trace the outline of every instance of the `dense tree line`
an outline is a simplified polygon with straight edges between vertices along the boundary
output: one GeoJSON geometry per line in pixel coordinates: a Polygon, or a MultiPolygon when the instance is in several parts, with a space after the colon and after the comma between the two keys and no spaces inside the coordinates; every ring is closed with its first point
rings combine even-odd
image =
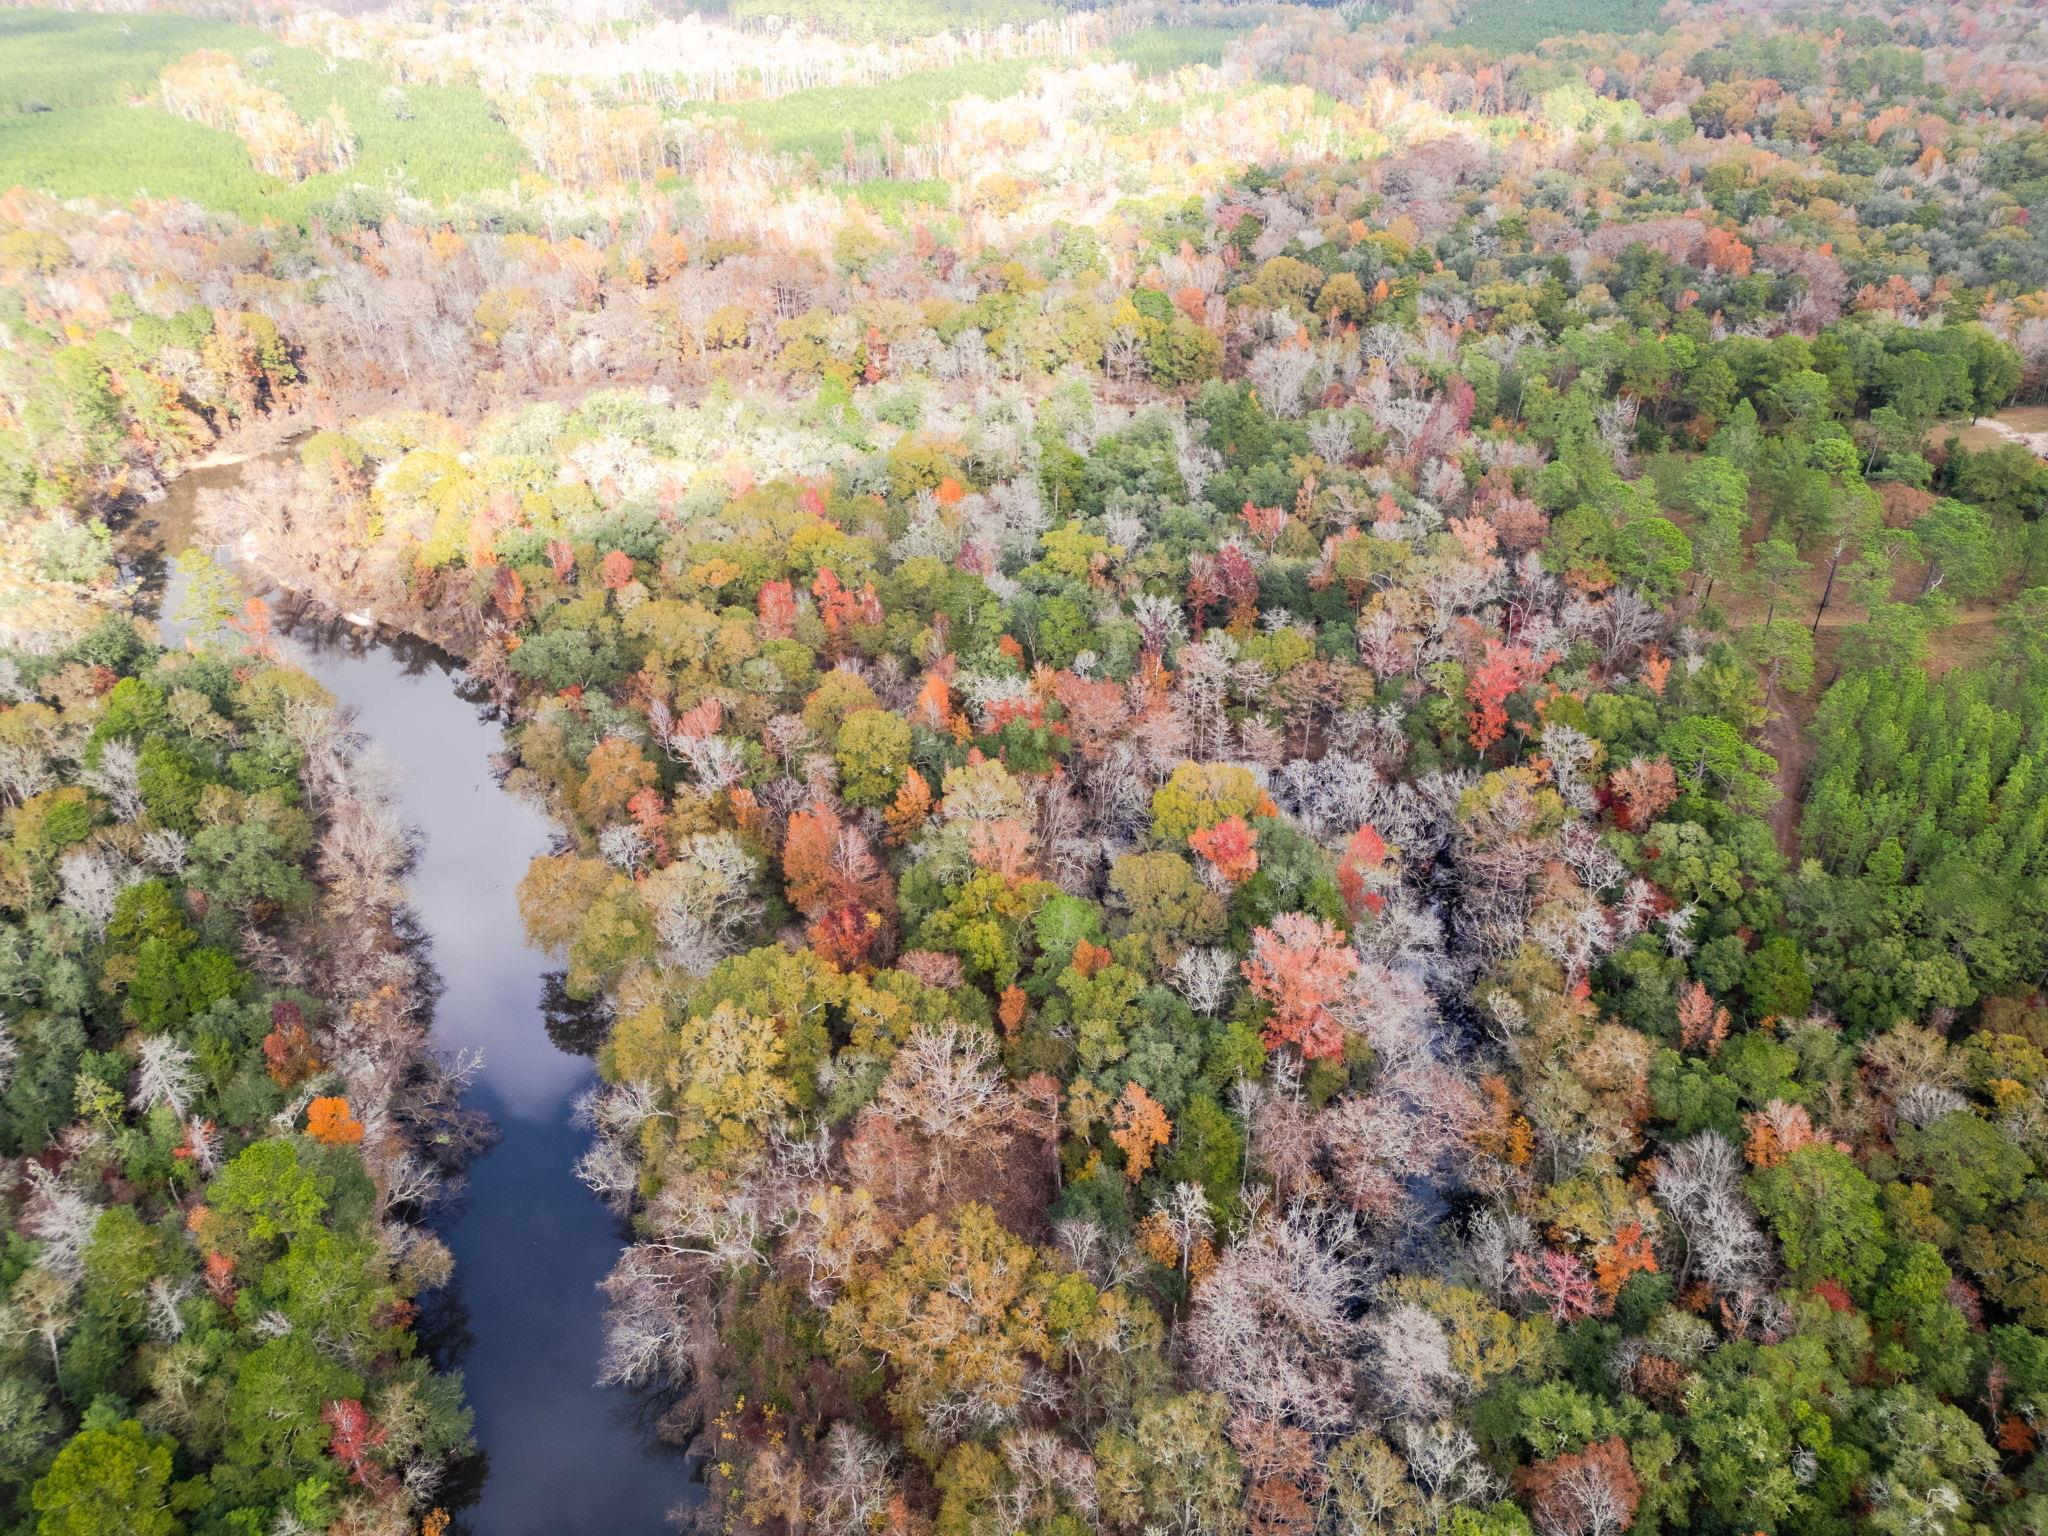
{"type": "Polygon", "coordinates": [[[411,1224],[447,1172],[412,1149],[459,1131],[452,1081],[422,1051],[412,1007],[415,971],[393,928],[407,846],[373,779],[362,776],[329,697],[310,678],[219,643],[184,655],[159,651],[126,619],[108,616],[64,650],[6,658],[0,742],[5,841],[0,844],[0,987],[7,1005],[0,1139],[7,1157],[0,1491],[11,1527],[44,1535],[349,1529],[409,1531],[431,1509],[446,1461],[470,1448],[459,1379],[430,1370],[411,1332],[415,1297],[447,1281],[450,1259],[437,1239],[411,1224]]]}

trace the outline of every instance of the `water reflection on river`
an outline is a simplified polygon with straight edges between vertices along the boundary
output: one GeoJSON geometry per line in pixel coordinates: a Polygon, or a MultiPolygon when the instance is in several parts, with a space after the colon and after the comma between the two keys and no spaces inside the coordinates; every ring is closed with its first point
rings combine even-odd
{"type": "MultiPolygon", "coordinates": [[[[682,1458],[656,1445],[631,1397],[592,1386],[600,1339],[598,1283],[620,1252],[618,1226],[570,1171],[587,1138],[569,1123],[570,1102],[594,1074],[587,1058],[561,1050],[542,1022],[547,961],[523,943],[515,891],[530,859],[551,843],[548,820],[498,787],[491,762],[501,743],[498,725],[462,695],[462,674],[451,659],[428,647],[297,614],[286,601],[276,606],[281,649],[355,711],[358,726],[395,769],[401,812],[423,835],[423,850],[408,885],[443,990],[434,1008],[433,1037],[442,1050],[480,1049],[486,1062],[468,1101],[499,1124],[501,1139],[473,1166],[465,1199],[439,1223],[457,1261],[457,1283],[429,1323],[449,1364],[462,1368],[484,1458],[480,1496],[459,1518],[478,1536],[651,1536],[666,1529],[663,1511],[692,1492],[682,1458]]],[[[189,474],[130,531],[132,545],[177,551],[187,544],[197,497],[237,481],[241,467],[221,467],[189,474]]],[[[176,613],[176,590],[165,595],[164,612],[176,613]]]]}

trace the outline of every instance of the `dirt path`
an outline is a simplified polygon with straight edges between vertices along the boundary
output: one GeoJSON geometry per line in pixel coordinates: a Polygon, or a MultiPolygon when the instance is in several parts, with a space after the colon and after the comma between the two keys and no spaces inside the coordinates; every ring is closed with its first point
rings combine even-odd
{"type": "Polygon", "coordinates": [[[1938,446],[1952,436],[1966,449],[1977,452],[2006,444],[2016,445],[2048,460],[2048,406],[2011,407],[1994,415],[1976,418],[1966,426],[1951,424],[1934,427],[1928,435],[1928,443],[1938,446]]]}
{"type": "MultiPolygon", "coordinates": [[[[1846,634],[1865,617],[1839,579],[1824,612],[1818,612],[1829,574],[1826,558],[1814,558],[1810,569],[1778,590],[1775,603],[1776,617],[1796,619],[1814,630],[1814,685],[1803,695],[1772,688],[1766,702],[1770,717],[1754,743],[1776,759],[1779,799],[1767,818],[1782,854],[1797,858],[1799,821],[1816,755],[1810,730],[1822,696],[1841,671],[1846,634]]],[[[1926,667],[1936,677],[1956,666],[1981,661],[1994,653],[1999,639],[1995,624],[2004,609],[2006,593],[1959,605],[1951,622],[1929,634],[1926,667]]],[[[1761,623],[1773,606],[1766,597],[1721,586],[1712,593],[1713,605],[1722,614],[1725,634],[1732,638],[1761,623]]],[[[1882,487],[1886,494],[1888,524],[1902,527],[1934,500],[1927,493],[1882,487]]],[[[1926,564],[1906,559],[1899,564],[1891,596],[1900,602],[1917,600],[1927,580],[1926,564]]],[[[1745,542],[1751,550],[1768,535],[1767,521],[1759,508],[1753,514],[1745,542]]],[[[1691,533],[1690,519],[1680,514],[1673,519],[1691,533]]],[[[2048,430],[2048,408],[2042,408],[2040,426],[2048,430]]]]}

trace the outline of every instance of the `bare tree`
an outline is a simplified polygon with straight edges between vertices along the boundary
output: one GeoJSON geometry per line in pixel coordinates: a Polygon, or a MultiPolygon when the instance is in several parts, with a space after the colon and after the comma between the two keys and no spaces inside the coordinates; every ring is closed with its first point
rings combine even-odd
{"type": "Polygon", "coordinates": [[[1230,1249],[1198,1292],[1185,1335],[1189,1358],[1198,1380],[1261,1419],[1331,1432],[1349,1425],[1359,1330],[1352,1311],[1368,1289],[1368,1278],[1357,1258],[1357,1234],[1349,1217],[1298,1201],[1282,1215],[1265,1215],[1230,1249]]]}
{"type": "Polygon", "coordinates": [[[1197,1013],[1213,1016],[1219,1008],[1236,974],[1236,959],[1230,952],[1220,948],[1208,947],[1186,949],[1174,962],[1168,977],[1171,984],[1197,1013]]]}
{"type": "Polygon", "coordinates": [[[140,1060],[131,1102],[135,1108],[145,1111],[164,1104],[181,1120],[199,1090],[200,1080],[196,1057],[170,1035],[151,1035],[143,1038],[140,1047],[140,1060]]]}
{"type": "Polygon", "coordinates": [[[1742,1188],[1743,1162],[1735,1147],[1715,1132],[1703,1131],[1665,1152],[1659,1161],[1652,1185],[1684,1236],[1687,1250],[1678,1275],[1682,1282],[1696,1271],[1711,1285],[1724,1292],[1760,1289],[1773,1269],[1772,1249],[1742,1188]]]}
{"type": "Polygon", "coordinates": [[[935,1178],[944,1179],[946,1162],[963,1147],[983,1139],[1015,1116],[1016,1098],[1004,1083],[988,1032],[951,1022],[919,1029],[898,1050],[872,1110],[920,1133],[927,1140],[935,1178]]]}
{"type": "Polygon", "coordinates": [[[101,1208],[40,1163],[28,1164],[29,1195],[21,1215],[21,1230],[42,1245],[33,1262],[36,1266],[72,1282],[84,1276],[83,1255],[101,1215],[101,1208]]]}
{"type": "Polygon", "coordinates": [[[676,850],[676,858],[644,880],[641,892],[654,914],[656,932],[668,963],[696,975],[702,975],[721,959],[731,954],[759,924],[762,906],[758,891],[760,869],[736,835],[722,831],[694,834],[676,850]]]}
{"type": "Polygon", "coordinates": [[[1097,1494],[1094,1459],[1048,1430],[1028,1428],[1013,1431],[1002,1440],[1000,1451],[1012,1477],[1011,1486],[999,1494],[995,1505],[1006,1530],[1022,1531],[1070,1509],[1090,1515],[1096,1507],[1097,1494]]]}
{"type": "Polygon", "coordinates": [[[1405,1301],[1379,1312],[1366,1324],[1371,1378],[1379,1395],[1395,1414],[1405,1417],[1431,1417],[1445,1412],[1466,1380],[1453,1364],[1442,1323],[1426,1309],[1405,1301]]]}
{"type": "Polygon", "coordinates": [[[116,900],[129,880],[129,871],[124,861],[109,853],[87,849],[75,849],[65,854],[59,868],[62,904],[85,920],[95,935],[103,933],[113,913],[116,900]]]}
{"type": "Polygon", "coordinates": [[[98,765],[80,770],[79,781],[107,798],[122,821],[131,821],[141,815],[144,808],[139,788],[139,755],[135,747],[125,741],[113,740],[102,744],[98,765]]]}
{"type": "Polygon", "coordinates": [[[1499,1485],[1483,1459],[1474,1438],[1462,1427],[1440,1419],[1426,1424],[1410,1424],[1405,1431],[1405,1447],[1411,1476],[1433,1509],[1439,1527],[1454,1507],[1489,1503],[1499,1495],[1499,1485]]]}
{"type": "Polygon", "coordinates": [[[863,1536],[881,1525],[897,1486],[891,1473],[891,1455],[885,1446],[844,1421],[834,1423],[827,1433],[818,1471],[813,1481],[813,1518],[821,1536],[863,1536]]]}
{"type": "Polygon", "coordinates": [[[0,743],[0,794],[18,804],[54,786],[57,780],[44,753],[34,745],[18,742],[0,743]]]}

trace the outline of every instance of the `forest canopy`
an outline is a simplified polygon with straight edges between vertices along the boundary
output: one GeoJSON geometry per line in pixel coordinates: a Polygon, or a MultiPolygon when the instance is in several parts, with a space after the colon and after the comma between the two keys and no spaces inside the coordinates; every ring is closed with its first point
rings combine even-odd
{"type": "Polygon", "coordinates": [[[199,537],[314,605],[446,646],[504,723],[506,779],[560,834],[519,885],[519,913],[595,1043],[578,1174],[632,1234],[606,1285],[601,1380],[648,1396],[663,1437],[704,1451],[702,1527],[761,1536],[1213,1536],[2024,1535],[2048,1521],[2048,1184],[2048,19],[2032,5],[1598,6],[1559,0],[1365,6],[813,4],[575,16],[463,6],[264,21],[11,13],[23,103],[1,126],[0,263],[0,501],[23,534],[0,558],[12,655],[0,677],[0,1019],[8,1052],[0,1513],[23,1532],[446,1532],[443,1467],[469,1440],[458,1382],[422,1361],[411,1310],[450,1267],[419,1218],[459,1083],[416,1052],[397,916],[404,857],[318,688],[283,664],[263,608],[229,606],[182,652],[141,639],[110,530],[205,455],[273,448],[202,506],[199,537]],[[117,147],[90,175],[36,146],[117,147]]]}

